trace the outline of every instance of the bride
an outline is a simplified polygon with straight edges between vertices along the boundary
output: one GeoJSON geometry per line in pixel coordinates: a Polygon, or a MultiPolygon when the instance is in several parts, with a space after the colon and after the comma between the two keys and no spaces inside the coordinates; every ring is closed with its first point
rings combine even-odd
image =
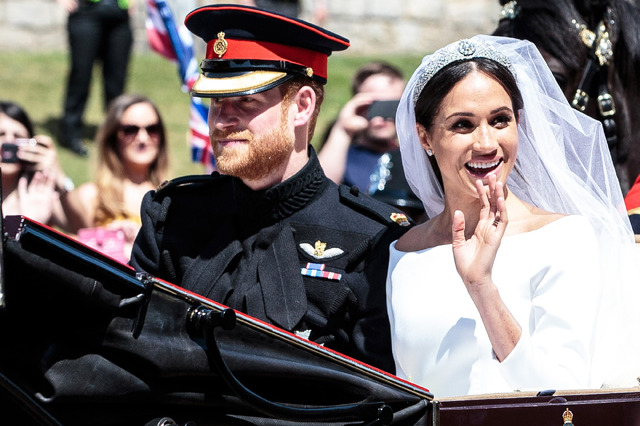
{"type": "Polygon", "coordinates": [[[391,246],[387,296],[397,374],[430,389],[438,397],[523,390],[576,389],[637,384],[635,374],[640,370],[612,371],[612,366],[636,367],[621,359],[637,332],[637,315],[627,301],[635,297],[640,275],[635,271],[633,237],[600,123],[572,110],[535,46],[527,41],[486,36],[478,36],[451,44],[424,58],[405,90],[396,119],[405,172],[410,185],[422,201],[431,220],[413,228],[391,246]]]}

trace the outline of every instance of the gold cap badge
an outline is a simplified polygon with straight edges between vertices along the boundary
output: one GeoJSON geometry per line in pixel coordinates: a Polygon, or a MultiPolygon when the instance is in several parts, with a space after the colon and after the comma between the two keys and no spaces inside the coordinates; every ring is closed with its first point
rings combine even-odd
{"type": "Polygon", "coordinates": [[[219,58],[223,56],[226,52],[228,48],[228,44],[226,40],[224,39],[225,35],[225,33],[220,31],[217,35],[217,39],[213,47],[213,51],[217,54],[219,58]]]}

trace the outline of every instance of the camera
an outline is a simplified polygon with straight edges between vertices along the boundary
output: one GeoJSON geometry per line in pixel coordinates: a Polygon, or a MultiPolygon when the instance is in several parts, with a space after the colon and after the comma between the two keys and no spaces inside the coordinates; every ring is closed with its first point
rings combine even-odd
{"type": "Polygon", "coordinates": [[[381,117],[384,119],[396,120],[395,119],[396,112],[399,104],[399,100],[380,100],[376,101],[373,101],[370,105],[367,112],[367,119],[370,120],[375,117],[381,117]]]}
{"type": "Polygon", "coordinates": [[[4,142],[0,147],[0,156],[2,163],[17,163],[19,160],[17,156],[18,145],[12,142],[4,142]]]}
{"type": "Polygon", "coordinates": [[[19,146],[26,145],[35,145],[37,142],[32,138],[18,138],[11,142],[5,142],[0,145],[0,159],[2,163],[17,163],[20,161],[17,155],[18,150],[19,146]]]}

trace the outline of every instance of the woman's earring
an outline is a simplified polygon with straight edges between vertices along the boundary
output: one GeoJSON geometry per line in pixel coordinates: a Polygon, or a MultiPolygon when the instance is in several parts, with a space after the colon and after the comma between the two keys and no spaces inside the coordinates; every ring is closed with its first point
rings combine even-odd
{"type": "Polygon", "coordinates": [[[428,156],[433,156],[433,151],[429,148],[428,150],[427,148],[427,152],[426,150],[428,156]]]}

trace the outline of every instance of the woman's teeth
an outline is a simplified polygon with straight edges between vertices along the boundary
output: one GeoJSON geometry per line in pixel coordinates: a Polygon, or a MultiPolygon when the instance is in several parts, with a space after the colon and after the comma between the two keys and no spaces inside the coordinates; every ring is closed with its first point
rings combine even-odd
{"type": "Polygon", "coordinates": [[[495,160],[497,161],[486,163],[488,162],[471,162],[467,163],[467,167],[469,168],[476,169],[487,169],[492,168],[496,166],[500,163],[500,160],[495,160]]]}

